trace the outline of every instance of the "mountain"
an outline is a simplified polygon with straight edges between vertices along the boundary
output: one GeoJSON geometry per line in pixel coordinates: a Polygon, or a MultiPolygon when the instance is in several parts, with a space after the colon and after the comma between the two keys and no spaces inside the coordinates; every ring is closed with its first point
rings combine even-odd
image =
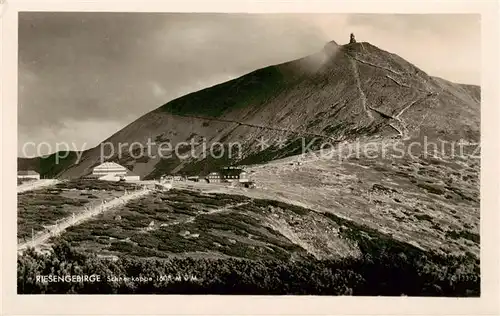
{"type": "MultiPolygon", "coordinates": [[[[50,165],[52,160],[44,160],[43,174],[65,178],[77,177],[90,173],[93,167],[101,163],[101,147],[109,150],[111,143],[116,150],[107,160],[119,162],[145,178],[156,178],[165,173],[206,173],[221,165],[259,163],[298,154],[304,144],[314,143],[317,149],[321,141],[336,143],[364,138],[394,138],[419,139],[424,136],[436,140],[455,141],[461,139],[471,142],[478,142],[480,135],[480,87],[455,83],[431,76],[404,59],[366,42],[338,45],[333,41],[326,44],[320,52],[297,60],[262,68],[230,81],[177,98],[146,114],[105,140],[102,144],[84,152],[80,163],[74,164],[77,156],[73,152],[61,166],[50,165]],[[179,157],[158,157],[140,156],[138,147],[124,146],[120,157],[116,152],[119,145],[137,143],[146,145],[148,141],[159,143],[169,143],[180,148],[180,154],[184,154],[191,149],[185,142],[205,142],[208,149],[216,142],[225,143],[224,152],[220,148],[221,159],[208,158],[186,159],[179,157]],[[231,143],[241,144],[241,156],[227,153],[231,143]],[[269,148],[262,147],[262,140],[266,140],[269,148]]],[[[19,165],[42,165],[36,160],[19,159],[19,165]]],[[[203,151],[203,145],[197,145],[194,153],[200,155],[203,151]]],[[[153,146],[152,153],[158,153],[158,147],[153,146]]]]}

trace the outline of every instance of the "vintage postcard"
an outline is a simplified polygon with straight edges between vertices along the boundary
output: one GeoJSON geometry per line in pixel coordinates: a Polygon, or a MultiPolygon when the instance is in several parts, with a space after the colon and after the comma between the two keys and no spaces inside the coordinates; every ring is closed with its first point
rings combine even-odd
{"type": "MultiPolygon", "coordinates": [[[[476,314],[495,312],[491,299],[497,293],[498,272],[492,272],[498,241],[493,225],[499,205],[491,205],[496,193],[483,191],[490,185],[494,190],[495,156],[484,142],[497,127],[492,125],[498,93],[486,78],[484,31],[499,23],[487,13],[499,6],[493,2],[446,2],[418,13],[407,9],[394,12],[387,4],[382,10],[335,10],[335,6],[311,3],[314,10],[288,10],[294,3],[270,2],[266,13],[262,3],[238,8],[238,0],[227,10],[222,4],[196,3],[178,9],[173,2],[153,11],[154,3],[134,11],[111,1],[108,7],[77,6],[58,9],[54,2],[42,9],[12,2],[3,14],[3,62],[15,71],[2,73],[5,105],[2,170],[11,169],[3,182],[3,217],[9,212],[8,249],[12,270],[6,282],[13,300],[57,304],[70,296],[73,304],[50,313],[76,313],[75,305],[95,299],[123,304],[116,314],[131,313],[151,314],[152,309],[136,310],[159,295],[176,305],[203,300],[169,313],[217,313],[229,307],[233,314],[287,313],[278,309],[237,309],[263,298],[269,304],[303,305],[287,312],[319,313],[318,309],[305,308],[319,298],[325,314],[335,313],[335,304],[344,304],[343,314],[365,300],[365,313],[405,313],[404,305],[422,309],[429,302],[427,314],[458,312],[476,314]],[[212,301],[222,305],[216,310],[203,308],[212,301]]],[[[109,306],[84,313],[112,314],[109,306]]],[[[498,34],[492,40],[498,49],[498,34]]]]}

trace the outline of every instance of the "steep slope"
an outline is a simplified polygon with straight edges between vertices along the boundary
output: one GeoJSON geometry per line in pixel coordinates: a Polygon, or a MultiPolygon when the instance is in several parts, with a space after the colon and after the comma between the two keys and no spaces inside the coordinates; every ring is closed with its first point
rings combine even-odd
{"type": "Polygon", "coordinates": [[[208,172],[216,165],[234,163],[246,164],[267,161],[300,153],[303,142],[308,143],[313,139],[334,142],[356,139],[362,137],[392,137],[419,138],[423,135],[436,139],[454,140],[462,138],[470,141],[479,140],[480,98],[479,87],[452,83],[442,79],[432,77],[397,55],[384,51],[366,42],[339,46],[333,42],[326,44],[322,51],[301,59],[260,69],[236,79],[178,98],[141,117],[104,141],[101,145],[85,152],[79,164],[71,166],[56,174],[61,177],[77,177],[91,172],[91,168],[101,162],[102,152],[110,159],[126,165],[142,176],[152,178],[167,172],[191,173],[208,172]],[[241,144],[241,149],[229,157],[227,149],[219,154],[225,159],[202,158],[203,145],[195,146],[195,154],[201,157],[197,159],[183,159],[179,157],[158,157],[158,144],[168,142],[174,147],[182,144],[181,154],[191,150],[186,144],[192,140],[199,143],[205,142],[207,150],[215,142],[241,144]],[[132,148],[123,144],[140,143],[146,145],[148,141],[157,143],[152,148],[153,155],[140,155],[138,147],[132,148]],[[111,147],[115,147],[114,156],[109,155],[111,147]],[[123,145],[122,153],[118,154],[119,143],[123,145]],[[261,140],[266,140],[268,148],[262,146],[261,140]]]}

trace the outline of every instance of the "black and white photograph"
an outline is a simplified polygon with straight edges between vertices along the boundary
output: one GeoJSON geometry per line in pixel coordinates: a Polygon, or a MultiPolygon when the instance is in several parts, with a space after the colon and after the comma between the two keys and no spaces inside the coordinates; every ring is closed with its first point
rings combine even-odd
{"type": "Polygon", "coordinates": [[[304,296],[481,297],[480,181],[481,159],[481,14],[443,14],[120,12],[49,12],[18,13],[17,194],[17,294],[143,294],[304,296]]]}

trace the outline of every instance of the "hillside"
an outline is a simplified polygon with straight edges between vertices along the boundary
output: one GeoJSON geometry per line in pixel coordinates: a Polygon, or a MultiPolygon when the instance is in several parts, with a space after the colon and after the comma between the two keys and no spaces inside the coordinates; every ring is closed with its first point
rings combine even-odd
{"type": "MultiPolygon", "coordinates": [[[[174,181],[168,191],[159,190],[154,181],[141,181],[140,185],[155,187],[152,191],[142,190],[141,196],[112,208],[91,214],[88,209],[133,189],[130,184],[76,179],[60,182],[51,188],[18,194],[18,238],[26,243],[33,232],[40,234],[42,254],[29,250],[18,257],[18,292],[23,293],[89,293],[262,294],[438,296],[480,296],[480,147],[480,87],[455,83],[429,75],[400,57],[365,42],[340,46],[331,41],[318,53],[296,60],[263,68],[235,79],[173,100],[146,114],[102,142],[105,149],[156,142],[151,150],[154,155],[160,144],[181,145],[179,154],[191,151],[187,144],[192,140],[202,144],[195,147],[194,158],[171,157],[162,159],[139,154],[136,148],[108,159],[126,166],[144,178],[155,179],[166,173],[203,175],[222,165],[237,164],[244,166],[255,186],[250,188],[240,184],[174,181]],[[197,279],[177,283],[154,280],[148,283],[112,282],[86,286],[61,283],[45,286],[32,281],[47,268],[63,275],[69,266],[100,275],[175,275],[179,273],[195,274],[197,279]],[[203,150],[221,142],[225,147],[219,158],[203,158],[203,150]],[[241,156],[229,157],[227,150],[235,143],[241,144],[241,156]],[[470,142],[463,154],[451,145],[460,140],[470,142]],[[64,228],[54,235],[45,229],[54,225],[57,232],[61,221],[64,228]],[[86,215],[85,221],[75,222],[74,215],[86,215]],[[313,151],[303,154],[304,145],[313,151]]],[[[76,178],[88,174],[101,160],[101,145],[82,153],[82,160],[76,165],[77,153],[72,152],[57,165],[55,156],[19,160],[18,169],[36,169],[45,177],[76,178]]]]}
{"type": "MultiPolygon", "coordinates": [[[[270,189],[233,192],[227,194],[213,191],[224,186],[197,183],[197,190],[180,188],[154,192],[96,215],[46,240],[42,254],[28,250],[18,257],[18,293],[88,293],[92,287],[97,293],[220,294],[369,295],[410,296],[480,296],[480,271],[477,246],[468,246],[468,242],[479,243],[479,235],[465,230],[455,231],[446,225],[436,226],[446,232],[446,243],[428,230],[434,220],[434,227],[449,210],[440,206],[430,217],[425,196],[419,209],[394,204],[403,194],[380,185],[374,186],[372,207],[362,219],[351,220],[320,207],[311,209],[258,195],[272,191],[272,183],[267,183],[270,189]],[[60,282],[41,286],[35,276],[48,269],[58,275],[65,274],[68,266],[102,276],[105,281],[94,289],[95,283],[60,282]],[[162,282],[161,276],[186,274],[197,277],[189,282],[162,282]],[[373,229],[372,215],[385,214],[386,225],[382,228],[373,229]],[[116,276],[146,276],[142,281],[132,280],[117,283],[116,276]],[[393,215],[400,215],[401,231],[393,231],[393,215]],[[383,204],[392,212],[388,214],[379,208],[383,204]],[[421,232],[409,231],[410,226],[421,228],[421,232]],[[476,253],[459,251],[466,246],[476,253]],[[410,236],[410,240],[401,240],[402,235],[410,236]],[[414,241],[417,235],[423,242],[414,241]]],[[[94,188],[124,189],[108,182],[75,180],[61,183],[51,189],[22,195],[22,220],[17,234],[29,238],[30,228],[40,229],[64,214],[54,212],[49,219],[36,209],[39,200],[54,200],[48,207],[53,208],[63,205],[67,215],[76,212],[74,206],[92,202],[83,196],[93,196],[94,204],[100,200],[89,191],[99,195],[119,193],[94,188]]],[[[342,195],[328,200],[342,214],[342,195]]],[[[292,186],[310,171],[309,166],[290,181],[292,186]]],[[[356,199],[348,205],[358,208],[365,194],[360,194],[361,199],[356,199]]],[[[347,185],[343,182],[331,187],[332,193],[347,185]]],[[[316,193],[302,200],[308,204],[316,193]]],[[[462,207],[457,214],[464,215],[462,207]]],[[[324,163],[316,166],[324,169],[324,163]]]]}
{"type": "MultiPolygon", "coordinates": [[[[425,135],[433,139],[453,140],[464,139],[470,141],[479,140],[480,116],[480,88],[476,86],[456,84],[439,78],[432,77],[397,55],[385,51],[365,42],[339,46],[331,41],[318,53],[296,60],[260,69],[230,81],[189,94],[169,102],[133,122],[104,141],[112,143],[116,149],[120,143],[147,143],[148,139],[157,143],[170,142],[174,148],[178,143],[205,140],[207,149],[214,141],[228,144],[236,142],[242,144],[241,157],[221,159],[189,159],[149,157],[133,158],[130,152],[109,159],[127,166],[136,173],[146,178],[154,178],[166,172],[191,173],[209,172],[217,165],[233,163],[248,164],[259,163],[300,153],[302,138],[308,143],[315,138],[332,142],[349,141],[364,137],[406,137],[419,138],[425,135]],[[263,150],[259,145],[259,139],[268,139],[270,148],[263,150]],[[280,138],[287,141],[280,143],[280,138]]],[[[98,146],[83,153],[82,161],[76,165],[70,163],[58,168],[41,168],[51,170],[50,175],[64,178],[77,177],[90,173],[92,168],[100,162],[101,148],[98,146]]],[[[196,146],[196,153],[201,154],[202,146],[196,146]]],[[[157,147],[153,147],[153,153],[157,152],[157,147]]]]}

